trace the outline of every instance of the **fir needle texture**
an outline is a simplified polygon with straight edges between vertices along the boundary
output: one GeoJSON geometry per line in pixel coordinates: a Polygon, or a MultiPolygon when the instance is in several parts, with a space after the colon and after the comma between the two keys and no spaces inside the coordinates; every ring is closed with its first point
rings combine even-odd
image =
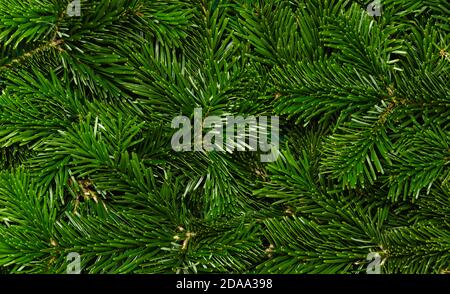
{"type": "Polygon", "coordinates": [[[371,1],[323,0],[0,0],[0,273],[104,273],[274,273],[278,274],[335,273],[450,273],[450,2],[446,0],[397,0],[371,1]],[[277,117],[279,122],[279,149],[275,160],[263,162],[260,150],[174,150],[172,143],[175,132],[172,119],[181,115],[192,121],[199,108],[203,117],[277,117]]]}

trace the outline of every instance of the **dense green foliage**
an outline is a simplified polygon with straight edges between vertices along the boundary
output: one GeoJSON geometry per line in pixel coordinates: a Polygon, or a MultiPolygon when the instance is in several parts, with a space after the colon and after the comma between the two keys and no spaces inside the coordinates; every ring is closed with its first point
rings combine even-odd
{"type": "Polygon", "coordinates": [[[382,273],[449,273],[450,263],[450,2],[446,0],[384,0],[380,17],[368,15],[364,1],[323,0],[81,0],[81,16],[67,15],[68,0],[0,0],[0,265],[4,273],[65,273],[67,253],[79,252],[84,273],[186,273],[209,272],[256,273],[364,273],[368,265],[367,255],[372,251],[380,253],[382,273]],[[180,113],[192,118],[195,107],[202,107],[205,115],[280,115],[281,155],[274,163],[261,163],[256,152],[174,152],[171,147],[171,120],[180,113]]]}

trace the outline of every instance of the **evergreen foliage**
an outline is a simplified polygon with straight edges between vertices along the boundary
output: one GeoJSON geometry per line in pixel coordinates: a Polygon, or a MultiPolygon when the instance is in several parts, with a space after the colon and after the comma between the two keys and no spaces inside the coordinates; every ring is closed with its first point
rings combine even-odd
{"type": "Polygon", "coordinates": [[[83,271],[90,273],[364,273],[370,261],[365,259],[370,252],[380,253],[382,273],[446,273],[450,272],[450,19],[450,2],[446,0],[384,0],[380,17],[367,14],[367,1],[321,0],[81,0],[81,16],[67,15],[68,0],[0,0],[0,265],[4,273],[65,273],[69,252],[80,253],[83,271]],[[280,115],[281,155],[276,162],[262,163],[254,152],[175,152],[171,147],[171,120],[180,113],[192,118],[195,107],[202,107],[204,115],[280,115]]]}

